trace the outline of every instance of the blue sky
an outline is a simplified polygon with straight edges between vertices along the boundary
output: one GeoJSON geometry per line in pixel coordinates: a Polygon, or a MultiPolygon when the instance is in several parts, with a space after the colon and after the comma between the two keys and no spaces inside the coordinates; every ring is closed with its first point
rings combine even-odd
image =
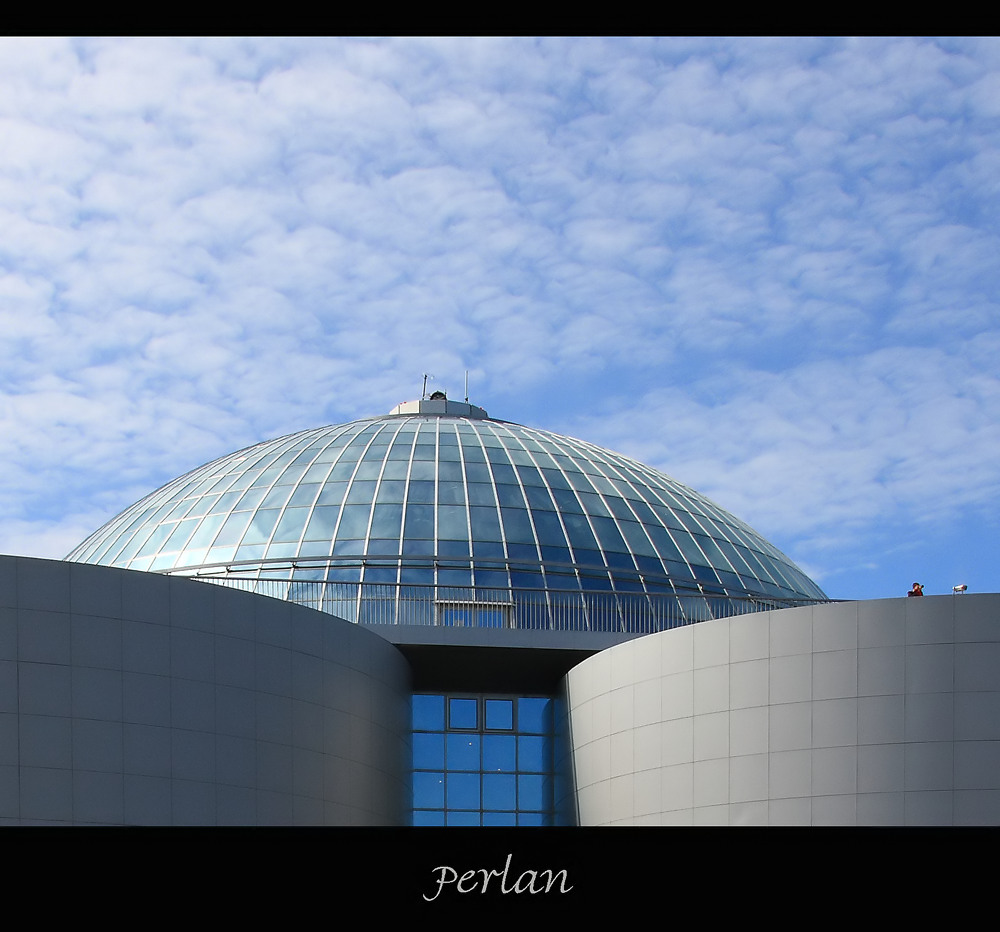
{"type": "Polygon", "coordinates": [[[420,393],[422,372],[459,398],[469,369],[471,398],[495,416],[576,436],[637,457],[713,498],[783,549],[834,598],[901,596],[916,578],[932,593],[1000,590],[1000,41],[993,39],[740,39],[101,40],[0,39],[0,551],[60,558],[103,522],[161,483],[233,449],[302,428],[378,414],[420,393]]]}

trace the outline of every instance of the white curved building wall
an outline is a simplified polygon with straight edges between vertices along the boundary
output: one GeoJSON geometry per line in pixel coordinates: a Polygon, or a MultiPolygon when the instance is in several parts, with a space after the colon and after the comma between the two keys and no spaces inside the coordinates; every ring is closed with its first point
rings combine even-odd
{"type": "Polygon", "coordinates": [[[184,579],[83,564],[0,556],[0,823],[406,825],[409,817],[409,667],[397,649],[376,635],[340,619],[296,605],[184,579]]]}
{"type": "MultiPolygon", "coordinates": [[[[397,648],[370,630],[291,603],[185,579],[85,564],[0,556],[0,824],[408,824],[410,795],[410,666],[397,648]]],[[[1000,824],[1000,594],[828,604],[747,615],[661,632],[606,648],[573,668],[565,677],[570,754],[560,767],[561,807],[575,810],[577,824],[1000,824]]],[[[547,644],[561,634],[580,647],[581,634],[550,631],[530,644],[547,644]]]]}
{"type": "Polygon", "coordinates": [[[604,650],[573,668],[566,678],[579,825],[700,824],[861,825],[1000,824],[1000,595],[963,595],[826,604],[724,619],[650,635],[604,650]]]}

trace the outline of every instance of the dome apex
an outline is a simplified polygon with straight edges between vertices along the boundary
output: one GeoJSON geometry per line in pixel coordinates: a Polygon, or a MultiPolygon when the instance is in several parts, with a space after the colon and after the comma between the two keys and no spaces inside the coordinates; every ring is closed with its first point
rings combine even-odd
{"type": "Polygon", "coordinates": [[[422,415],[482,419],[488,419],[489,415],[483,408],[464,402],[449,401],[443,391],[435,391],[429,398],[399,403],[389,412],[390,416],[399,415],[422,415]]]}

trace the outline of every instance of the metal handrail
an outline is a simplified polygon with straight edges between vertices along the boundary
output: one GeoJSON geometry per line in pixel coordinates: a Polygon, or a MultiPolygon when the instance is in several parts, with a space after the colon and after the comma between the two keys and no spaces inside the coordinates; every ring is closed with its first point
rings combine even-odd
{"type": "Polygon", "coordinates": [[[738,595],[693,590],[676,593],[636,593],[438,586],[417,584],[351,583],[316,580],[285,580],[205,575],[192,578],[301,604],[364,625],[446,625],[472,627],[508,627],[521,629],[649,633],[712,619],[802,605],[817,604],[827,600],[738,595]]]}

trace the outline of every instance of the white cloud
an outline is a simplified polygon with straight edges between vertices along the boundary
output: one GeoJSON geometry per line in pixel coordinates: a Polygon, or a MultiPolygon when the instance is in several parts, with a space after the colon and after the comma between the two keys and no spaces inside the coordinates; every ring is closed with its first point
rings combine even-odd
{"type": "Polygon", "coordinates": [[[811,566],[873,562],[855,553],[887,527],[997,502],[998,326],[996,99],[1000,46],[996,40],[622,40],[0,39],[0,487],[0,547],[26,549],[27,534],[51,542],[177,474],[234,447],[315,423],[377,413],[418,392],[422,371],[459,392],[465,368],[474,370],[473,396],[494,414],[582,435],[667,467],[767,531],[801,544],[811,566]]]}
{"type": "Polygon", "coordinates": [[[848,546],[852,539],[907,516],[913,520],[941,522],[964,506],[995,509],[1000,502],[1000,474],[994,452],[1000,448],[1000,378],[967,372],[963,358],[935,349],[879,350],[854,360],[801,364],[779,374],[742,372],[706,378],[684,393],[676,388],[642,397],[631,414],[623,415],[616,407],[613,414],[579,420],[573,431],[630,453],[699,488],[766,534],[797,542],[806,550],[848,546]]]}

